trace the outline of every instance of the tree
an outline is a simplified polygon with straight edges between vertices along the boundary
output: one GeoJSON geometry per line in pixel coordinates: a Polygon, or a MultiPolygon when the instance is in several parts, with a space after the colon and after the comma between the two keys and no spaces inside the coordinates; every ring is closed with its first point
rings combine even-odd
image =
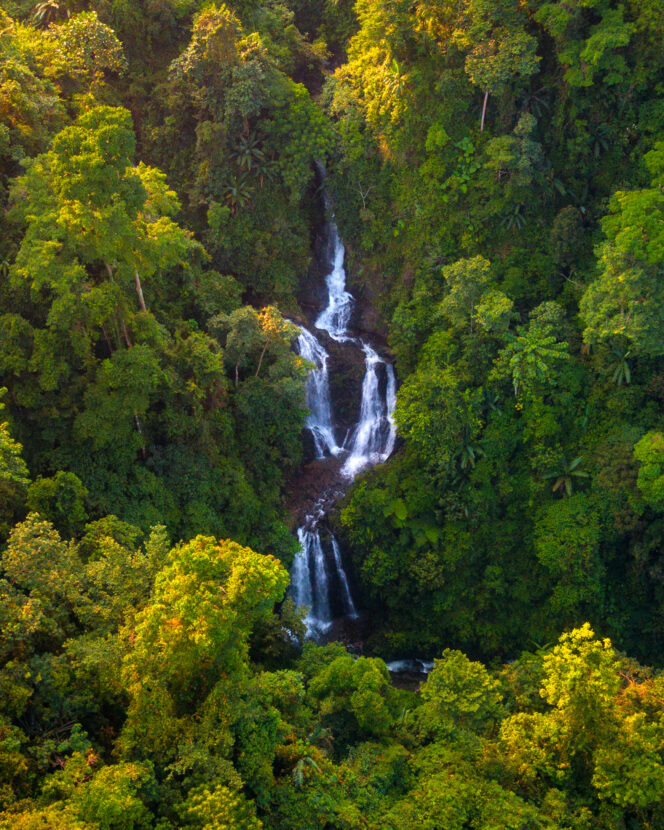
{"type": "Polygon", "coordinates": [[[335,659],[313,678],[310,684],[309,693],[314,700],[318,701],[326,720],[345,743],[353,742],[363,737],[379,737],[389,734],[395,716],[388,672],[383,661],[362,657],[354,660],[349,654],[335,659]]]}
{"type": "Polygon", "coordinates": [[[446,649],[440,659],[435,660],[434,667],[421,691],[423,704],[416,712],[421,733],[434,735],[439,738],[454,735],[459,729],[474,732],[483,732],[502,716],[501,696],[498,683],[479,662],[471,662],[462,652],[446,649]]]}
{"type": "Polygon", "coordinates": [[[599,275],[586,289],[579,306],[585,323],[584,338],[589,344],[624,337],[636,352],[654,355],[664,354],[664,341],[661,335],[664,318],[661,311],[664,306],[664,282],[661,265],[664,255],[664,143],[659,143],[645,157],[645,164],[652,180],[649,187],[615,193],[610,202],[610,213],[602,222],[605,240],[598,248],[599,275]]]}
{"type": "MultiPolygon", "coordinates": [[[[44,77],[31,51],[25,48],[25,41],[29,33],[18,29],[6,12],[0,12],[0,28],[2,35],[0,42],[0,101],[2,105],[0,116],[0,144],[2,199],[4,204],[6,197],[7,177],[19,174],[21,160],[46,150],[53,134],[64,125],[65,111],[52,81],[44,77]]],[[[7,253],[3,250],[3,258],[7,253]]]]}
{"type": "MultiPolygon", "coordinates": [[[[0,421],[0,487],[4,489],[10,487],[26,487],[29,481],[29,475],[27,467],[22,458],[22,445],[13,439],[9,430],[9,423],[0,421]]],[[[4,411],[5,405],[0,399],[0,414],[4,411]]],[[[0,389],[0,396],[6,393],[7,389],[0,389]]]]}
{"type": "Polygon", "coordinates": [[[517,326],[517,333],[508,335],[508,344],[498,355],[492,373],[493,377],[499,378],[511,375],[515,398],[521,394],[530,395],[543,386],[555,383],[555,369],[568,359],[568,343],[559,341],[559,332],[562,321],[562,311],[556,303],[546,301],[531,312],[529,326],[517,326]]]}
{"type": "Polygon", "coordinates": [[[471,443],[481,431],[482,423],[479,390],[464,389],[452,369],[439,368],[431,358],[414,374],[407,379],[399,394],[395,416],[400,433],[417,451],[421,459],[432,469],[441,473],[448,472],[457,447],[461,442],[471,443]]]}
{"type": "Polygon", "coordinates": [[[649,431],[634,445],[634,457],[640,464],[638,472],[637,485],[646,503],[655,509],[661,509],[664,505],[664,435],[656,431],[649,431]]]}
{"type": "Polygon", "coordinates": [[[248,639],[255,622],[272,611],[273,604],[282,599],[288,583],[288,574],[278,561],[270,556],[264,557],[231,541],[216,542],[213,538],[199,536],[194,540],[173,550],[166,565],[156,577],[153,600],[138,616],[131,632],[132,646],[124,662],[123,679],[131,701],[121,743],[125,752],[153,759],[161,770],[177,759],[185,769],[192,763],[203,764],[206,751],[214,764],[227,756],[233,743],[230,729],[233,719],[228,700],[248,677],[248,639]],[[192,741],[201,743],[194,756],[187,761],[188,747],[192,741]]]}
{"type": "Polygon", "coordinates": [[[189,794],[181,809],[181,815],[186,822],[186,826],[206,830],[224,830],[224,828],[241,827],[247,830],[260,830],[264,825],[256,818],[254,806],[243,797],[242,792],[217,783],[216,784],[194,788],[189,794]]]}
{"type": "MultiPolygon", "coordinates": [[[[608,639],[598,640],[587,623],[583,626],[561,636],[557,645],[542,656],[543,677],[540,688],[540,694],[547,706],[544,712],[519,713],[507,718],[501,726],[500,742],[507,766],[526,786],[542,788],[553,786],[574,787],[576,782],[596,781],[609,790],[611,777],[609,756],[627,758],[629,753],[630,731],[627,725],[632,715],[622,707],[618,695],[623,682],[620,660],[608,639]],[[606,764],[606,775],[595,772],[606,764]]],[[[623,785],[627,793],[631,787],[632,771],[625,765],[623,785]]],[[[593,796],[603,798],[604,794],[590,790],[593,796]]]]}
{"type": "Polygon", "coordinates": [[[471,82],[482,90],[484,95],[480,129],[484,130],[487,104],[490,95],[498,96],[519,79],[525,79],[537,72],[540,59],[536,54],[537,41],[523,29],[525,22],[518,4],[512,0],[501,0],[497,3],[490,0],[465,0],[461,7],[461,14],[453,36],[454,42],[467,52],[465,70],[471,82]]]}
{"type": "Polygon", "coordinates": [[[30,514],[27,519],[12,530],[5,550],[0,558],[3,572],[11,587],[9,592],[14,598],[9,604],[11,622],[7,620],[7,631],[11,633],[4,645],[15,656],[29,654],[38,645],[60,646],[64,640],[76,632],[84,605],[82,564],[74,544],[64,542],[52,525],[36,514],[30,514]]]}
{"type": "Polygon", "coordinates": [[[77,751],[67,760],[63,770],[57,772],[48,779],[45,788],[45,796],[51,800],[57,799],[73,812],[86,826],[98,827],[102,830],[147,830],[153,825],[151,813],[141,799],[140,794],[156,784],[150,764],[124,763],[102,766],[98,755],[91,748],[86,755],[77,751]]]}
{"type": "Polygon", "coordinates": [[[47,328],[55,332],[69,332],[73,352],[85,361],[98,338],[103,334],[109,350],[133,345],[127,326],[136,309],[146,312],[143,283],[159,272],[184,262],[200,253],[200,246],[170,218],[180,208],[174,193],[168,189],[162,173],[141,164],[133,166],[135,143],[129,112],[120,108],[96,107],[80,116],[76,123],[57,135],[49,152],[30,161],[26,174],[17,180],[13,192],[15,217],[25,220],[27,229],[9,278],[17,290],[24,281],[29,286],[33,302],[38,304],[45,294],[50,300],[46,312],[47,328]]]}
{"type": "Polygon", "coordinates": [[[465,259],[444,267],[440,270],[447,284],[448,293],[438,306],[438,312],[446,317],[455,327],[462,328],[468,327],[472,335],[477,324],[487,333],[499,333],[507,328],[511,319],[512,303],[501,291],[489,288],[490,278],[490,262],[481,256],[465,259]]]}
{"type": "Polygon", "coordinates": [[[78,13],[61,24],[50,25],[46,33],[44,42],[49,60],[45,72],[55,80],[62,89],[72,84],[84,93],[91,93],[102,100],[105,93],[105,84],[108,76],[121,76],[127,73],[128,65],[120,42],[113,29],[101,22],[95,11],[78,13]]]}
{"type": "Polygon", "coordinates": [[[599,609],[603,600],[606,571],[600,555],[601,530],[599,516],[593,502],[584,494],[574,494],[565,499],[548,505],[540,511],[534,530],[534,547],[537,558],[552,576],[553,588],[550,602],[551,610],[557,620],[573,623],[599,609]]]}
{"type": "Polygon", "coordinates": [[[472,259],[459,261],[451,265],[443,266],[442,273],[448,287],[448,294],[440,304],[439,309],[451,322],[460,327],[469,326],[472,333],[476,320],[476,307],[489,282],[490,262],[480,255],[472,259]]]}
{"type": "Polygon", "coordinates": [[[52,522],[64,538],[69,539],[80,534],[88,517],[85,508],[85,501],[87,493],[80,480],[74,473],[60,471],[51,478],[39,478],[29,486],[27,497],[27,507],[32,512],[39,513],[42,517],[52,522]]]}
{"type": "Polygon", "coordinates": [[[607,87],[618,83],[627,72],[627,65],[623,56],[618,50],[628,45],[635,29],[633,24],[624,21],[624,7],[613,8],[607,0],[575,0],[564,6],[554,3],[543,3],[535,13],[535,19],[545,27],[555,40],[558,51],[558,59],[565,69],[564,80],[572,87],[588,87],[598,82],[597,74],[607,87]],[[593,9],[594,15],[589,17],[585,11],[589,8],[593,9]],[[593,20],[594,25],[589,26],[584,19],[593,20]]]}

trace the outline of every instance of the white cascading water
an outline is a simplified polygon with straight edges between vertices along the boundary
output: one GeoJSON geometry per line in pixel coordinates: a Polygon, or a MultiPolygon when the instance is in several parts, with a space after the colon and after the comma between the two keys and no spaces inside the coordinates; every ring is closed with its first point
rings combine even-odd
{"type": "Polygon", "coordinates": [[[345,614],[351,618],[356,619],[358,616],[355,604],[353,600],[348,581],[347,576],[343,567],[339,545],[335,537],[330,535],[332,546],[332,550],[335,564],[340,581],[341,591],[345,614]]]}
{"type": "Polygon", "coordinates": [[[394,372],[393,367],[382,360],[371,346],[362,341],[366,368],[362,391],[360,418],[349,442],[349,455],[342,468],[342,474],[352,480],[362,469],[386,461],[393,449],[396,436],[396,431],[393,418],[394,404],[396,398],[394,372]],[[379,366],[386,366],[387,383],[384,397],[380,394],[378,372],[379,366]]]}
{"type": "Polygon", "coordinates": [[[346,276],[344,264],[345,254],[345,249],[339,236],[337,226],[333,221],[329,227],[329,248],[331,249],[333,266],[332,271],[326,276],[326,284],[328,291],[328,305],[321,313],[315,323],[316,328],[327,331],[332,338],[341,342],[351,339],[348,334],[348,327],[351,317],[353,305],[353,296],[345,289],[346,276]]]}
{"type": "Polygon", "coordinates": [[[326,567],[326,563],[319,532],[315,529],[308,529],[304,526],[298,529],[297,533],[302,552],[306,552],[306,556],[297,555],[294,561],[292,577],[294,600],[298,606],[303,605],[309,608],[305,621],[308,633],[322,633],[328,628],[332,618],[329,599],[329,584],[326,567]]]}
{"type": "MultiPolygon", "coordinates": [[[[336,455],[344,451],[348,453],[340,472],[350,482],[361,470],[386,460],[393,451],[396,438],[396,428],[393,415],[396,403],[396,379],[392,365],[383,360],[369,344],[350,335],[348,330],[353,306],[353,297],[346,289],[345,250],[333,221],[329,227],[329,241],[332,269],[326,278],[328,304],[316,320],[316,328],[327,332],[331,338],[339,342],[352,342],[364,351],[365,373],[362,389],[359,421],[342,448],[336,444],[330,394],[327,351],[312,333],[304,328],[297,342],[298,352],[314,365],[307,384],[307,400],[310,413],[306,423],[312,434],[318,458],[323,458],[327,453],[336,455]],[[386,379],[382,384],[379,375],[382,370],[386,379]]],[[[326,555],[319,527],[320,520],[324,518],[326,497],[324,493],[297,532],[300,548],[294,560],[291,573],[291,594],[296,605],[309,608],[305,620],[308,637],[318,637],[329,629],[334,619],[330,595],[331,586],[337,586],[344,617],[358,618],[337,540],[328,532],[330,555],[326,555]]]]}
{"type": "Polygon", "coordinates": [[[341,448],[337,446],[332,420],[328,368],[328,353],[313,335],[306,329],[301,326],[301,333],[297,340],[298,353],[304,358],[314,364],[315,368],[310,372],[306,386],[307,400],[310,412],[305,425],[312,432],[317,458],[323,458],[328,453],[335,455],[341,452],[341,448]]]}

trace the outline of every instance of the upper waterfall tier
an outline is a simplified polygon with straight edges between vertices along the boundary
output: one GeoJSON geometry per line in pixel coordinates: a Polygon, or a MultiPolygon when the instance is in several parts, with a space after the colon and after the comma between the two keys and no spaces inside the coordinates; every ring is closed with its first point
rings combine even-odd
{"type": "Polygon", "coordinates": [[[341,341],[349,339],[348,330],[353,308],[353,297],[346,289],[346,276],[344,264],[345,258],[345,248],[339,237],[336,225],[333,221],[329,227],[329,248],[333,266],[326,278],[326,283],[328,291],[328,304],[318,317],[315,324],[316,328],[327,331],[333,339],[341,341]]]}

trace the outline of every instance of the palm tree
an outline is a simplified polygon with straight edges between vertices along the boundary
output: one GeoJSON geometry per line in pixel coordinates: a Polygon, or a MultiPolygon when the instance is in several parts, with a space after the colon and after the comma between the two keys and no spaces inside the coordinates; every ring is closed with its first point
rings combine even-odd
{"type": "Polygon", "coordinates": [[[590,189],[588,180],[585,180],[582,186],[581,185],[577,191],[568,188],[567,191],[572,201],[584,219],[587,217],[588,211],[587,204],[590,198],[590,189]]]}
{"type": "Polygon", "coordinates": [[[459,450],[455,454],[453,458],[459,462],[459,466],[462,471],[469,471],[474,468],[478,458],[485,454],[483,450],[477,443],[474,447],[470,442],[470,434],[466,431],[462,440],[462,444],[459,450]]]}
{"type": "Polygon", "coordinates": [[[544,201],[556,199],[556,195],[566,196],[568,191],[563,181],[556,176],[554,168],[550,164],[541,181],[541,196],[544,201]]]}
{"type": "Polygon", "coordinates": [[[275,166],[273,162],[266,159],[257,161],[254,167],[254,172],[259,181],[260,188],[262,189],[266,181],[272,181],[274,178],[275,170],[275,166]]]}
{"type": "Polygon", "coordinates": [[[597,159],[605,152],[609,151],[610,144],[608,130],[605,124],[600,124],[590,138],[591,147],[594,158],[597,159]]]}
{"type": "Polygon", "coordinates": [[[550,105],[546,98],[546,89],[543,86],[534,92],[529,92],[525,93],[520,102],[520,110],[531,113],[539,119],[548,111],[550,111],[550,105]]]}
{"type": "Polygon", "coordinates": [[[457,455],[459,459],[460,469],[465,470],[474,468],[477,458],[483,451],[468,444],[464,444],[464,445],[457,455]]]}
{"type": "Polygon", "coordinates": [[[557,470],[551,472],[544,476],[545,479],[555,479],[552,490],[562,496],[571,496],[573,492],[573,487],[574,479],[581,478],[589,478],[588,473],[578,469],[583,457],[580,456],[568,462],[564,454],[557,470]]]}
{"type": "Polygon", "coordinates": [[[501,409],[500,405],[501,401],[499,393],[492,390],[485,389],[484,394],[484,410],[486,414],[494,412],[500,412],[501,409]]]}
{"type": "Polygon", "coordinates": [[[333,735],[331,730],[318,724],[307,738],[307,742],[311,744],[321,745],[329,752],[331,752],[333,747],[333,735]]]}

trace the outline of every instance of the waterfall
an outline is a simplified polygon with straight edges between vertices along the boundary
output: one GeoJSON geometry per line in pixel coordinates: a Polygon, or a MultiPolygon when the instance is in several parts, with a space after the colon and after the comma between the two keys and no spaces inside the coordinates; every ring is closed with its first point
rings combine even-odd
{"type": "Polygon", "coordinates": [[[346,574],[343,568],[339,546],[335,537],[331,535],[331,540],[334,560],[340,580],[345,613],[351,618],[357,618],[358,616],[349,586],[346,574]]]}
{"type": "Polygon", "coordinates": [[[326,278],[326,284],[328,292],[328,305],[321,313],[315,323],[316,328],[327,331],[333,339],[340,341],[349,340],[348,331],[353,305],[353,297],[345,288],[346,277],[344,264],[345,256],[345,250],[334,221],[329,227],[329,241],[332,254],[333,268],[326,278]]]}
{"type": "Polygon", "coordinates": [[[291,577],[292,582],[291,593],[296,606],[304,606],[309,609],[305,621],[308,635],[324,633],[329,627],[332,621],[329,596],[329,583],[326,566],[326,562],[319,531],[315,529],[308,529],[304,526],[298,529],[297,533],[300,549],[294,560],[291,577]]]}
{"type": "Polygon", "coordinates": [[[366,343],[362,342],[365,358],[366,369],[362,390],[360,418],[350,440],[350,450],[349,455],[342,469],[342,474],[352,479],[363,469],[386,460],[392,452],[394,444],[394,429],[393,412],[396,399],[394,373],[393,368],[380,358],[373,348],[366,343]],[[384,395],[380,391],[378,372],[380,368],[384,368],[386,376],[386,387],[384,395]]]}
{"type": "MultiPolygon", "coordinates": [[[[361,470],[387,460],[395,447],[396,429],[393,415],[396,403],[396,380],[393,366],[383,359],[366,341],[350,336],[349,331],[354,299],[346,289],[345,251],[335,223],[331,222],[328,229],[328,247],[331,269],[325,279],[329,301],[314,323],[317,330],[326,332],[334,341],[351,343],[364,352],[365,367],[358,422],[340,448],[336,441],[330,393],[328,366],[328,353],[318,338],[309,330],[302,328],[296,344],[299,354],[314,365],[306,384],[307,402],[310,412],[305,425],[312,434],[318,459],[346,454],[340,473],[347,485],[361,470]]],[[[358,615],[337,539],[328,531],[321,534],[320,522],[325,518],[325,507],[337,494],[324,491],[297,532],[300,547],[291,570],[291,594],[296,605],[309,608],[305,621],[308,636],[316,638],[328,631],[338,611],[350,619],[357,619],[358,615]],[[324,546],[323,539],[327,535],[330,544],[324,546]]]]}
{"type": "Polygon", "coordinates": [[[316,366],[309,374],[306,387],[307,401],[310,412],[306,422],[306,427],[311,431],[318,458],[323,458],[327,452],[336,456],[342,449],[336,445],[332,420],[328,368],[328,353],[313,335],[306,329],[301,326],[301,333],[296,343],[299,354],[316,366]]]}

